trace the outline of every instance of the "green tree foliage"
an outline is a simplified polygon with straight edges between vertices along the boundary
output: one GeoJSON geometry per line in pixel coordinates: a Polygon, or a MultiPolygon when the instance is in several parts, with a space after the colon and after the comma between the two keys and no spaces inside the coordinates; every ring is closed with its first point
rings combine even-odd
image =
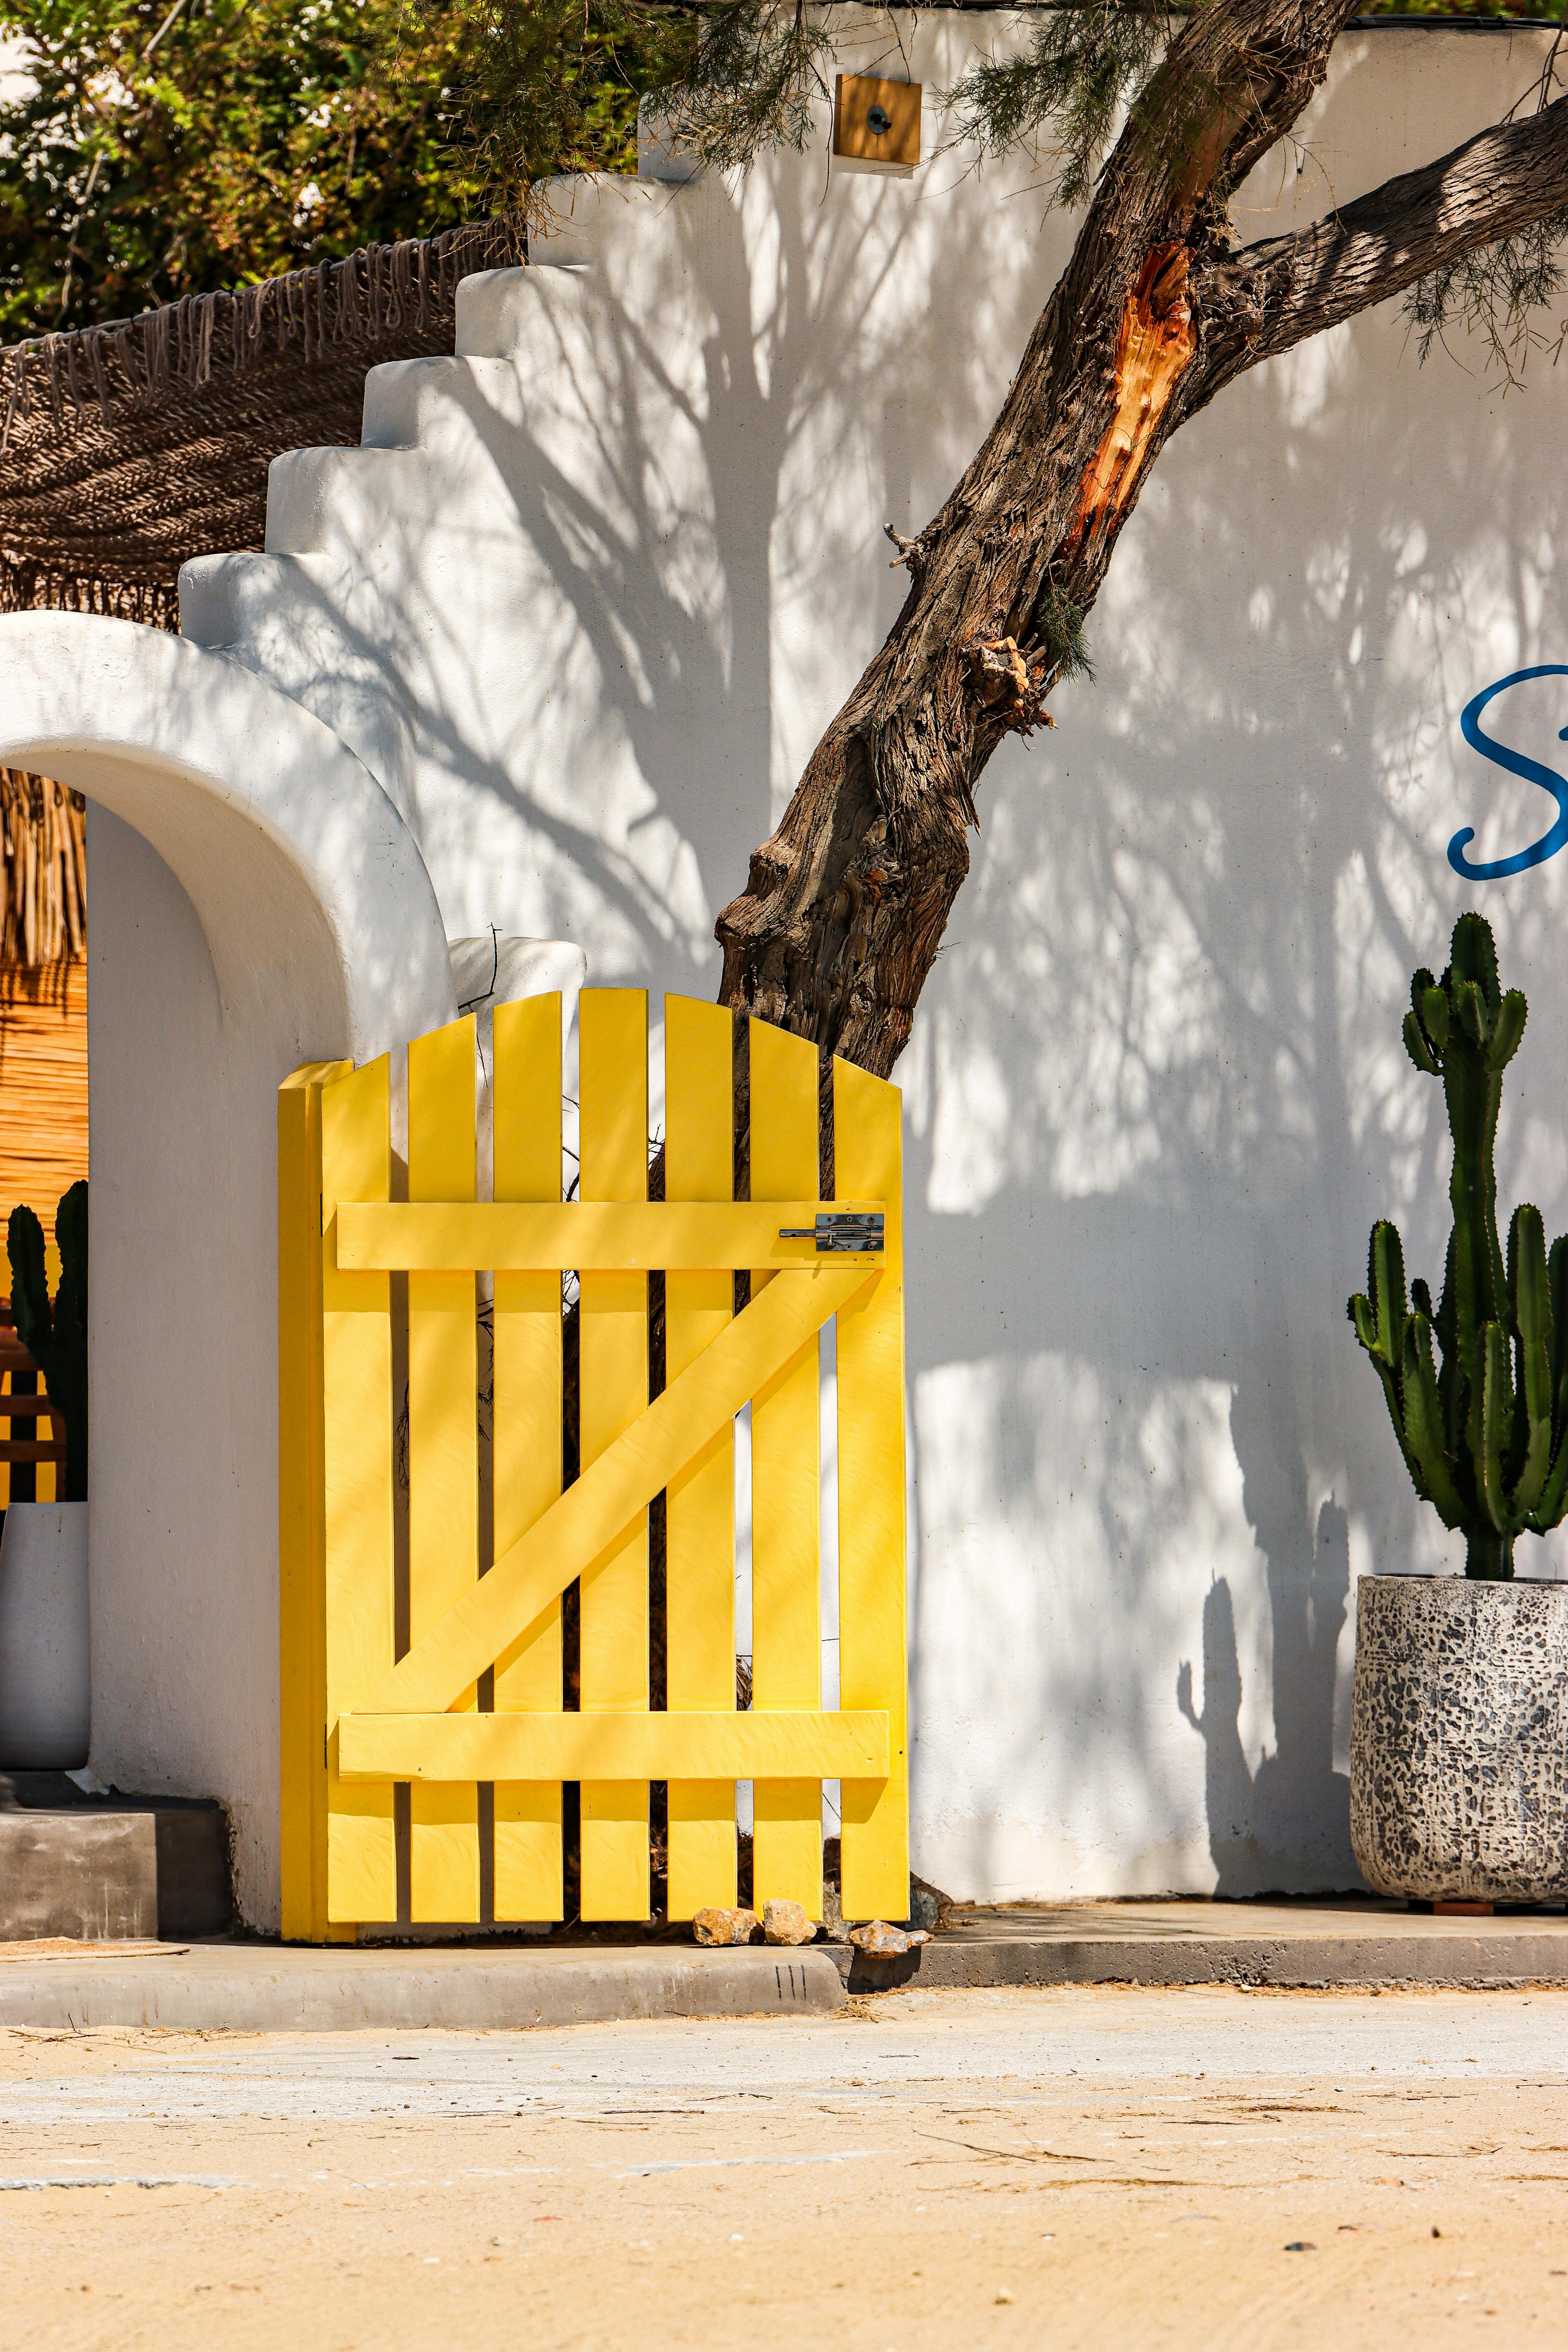
{"type": "Polygon", "coordinates": [[[378,239],[406,236],[462,217],[475,188],[445,141],[440,55],[426,51],[416,68],[395,77],[378,62],[395,47],[395,10],[380,0],[0,0],[0,23],[26,36],[32,90],[0,110],[0,327],[6,339],[135,312],[192,292],[247,282],[378,239]]]}
{"type": "Polygon", "coordinates": [[[700,37],[690,47],[667,91],[669,117],[683,142],[710,168],[743,164],[767,147],[787,146],[803,152],[811,134],[813,99],[828,96],[833,39],[831,11],[824,9],[807,15],[801,5],[753,5],[741,4],[704,11],[700,37]]]}
{"type": "MultiPolygon", "coordinates": [[[[648,79],[639,47],[647,13],[552,0],[504,9],[482,0],[417,11],[403,0],[0,0],[0,35],[23,36],[31,88],[0,105],[0,340],[130,314],[190,293],[242,284],[379,241],[428,233],[493,209],[552,171],[635,167],[637,101],[648,79]],[[522,93],[505,122],[484,111],[490,89],[522,93]]],[[[655,26],[658,64],[672,71],[662,33],[655,26]]]]}
{"type": "Polygon", "coordinates": [[[685,150],[710,168],[745,165],[773,146],[805,149],[811,134],[813,100],[830,95],[835,11],[793,0],[596,0],[589,15],[571,0],[411,0],[425,37],[444,30],[458,47],[453,95],[464,150],[494,205],[531,213],[546,202],[540,184],[554,173],[590,168],[636,168],[636,102],[624,113],[620,92],[657,95],[659,113],[685,150]]]}
{"type": "Polygon", "coordinates": [[[970,68],[953,92],[960,135],[976,139],[984,152],[997,153],[1022,142],[1048,148],[1049,164],[1046,185],[1054,199],[1071,205],[1086,202],[1126,97],[1146,81],[1165,47],[1172,24],[1163,0],[1082,0],[1082,4],[1042,11],[1026,47],[1016,55],[981,59],[970,68]]]}
{"type": "Polygon", "coordinates": [[[598,170],[636,172],[637,105],[644,93],[680,82],[698,47],[695,16],[684,5],[649,5],[644,0],[410,0],[397,31],[399,68],[406,78],[427,52],[438,49],[447,60],[447,105],[465,170],[479,181],[486,210],[537,214],[541,184],[557,173],[598,170]]]}

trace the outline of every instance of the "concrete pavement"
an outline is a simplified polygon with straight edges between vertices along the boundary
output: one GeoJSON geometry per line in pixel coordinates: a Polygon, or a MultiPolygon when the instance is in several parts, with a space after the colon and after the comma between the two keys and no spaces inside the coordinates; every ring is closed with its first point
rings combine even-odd
{"type": "Polygon", "coordinates": [[[410,2028],[509,2030],[613,2020],[807,2013],[842,2007],[846,1997],[840,1973],[826,1948],[704,1950],[693,1946],[571,1948],[306,1948],[235,1941],[95,1953],[91,1945],[35,1959],[14,1956],[0,1962],[0,2025],[65,2030],[141,2027],[192,2032],[304,2032],[410,2028]]]}
{"type": "Polygon", "coordinates": [[[190,2037],[163,2032],[0,2032],[0,2199],[10,2332],[66,2352],[192,2352],[307,2342],[324,2352],[403,2347],[647,2347],[814,2339],[853,2352],[937,2342],[1071,2352],[1268,2347],[1270,2352],[1379,2352],[1414,2331],[1440,2352],[1483,2340],[1554,2352],[1567,2330],[1568,1993],[1296,1993],[1225,1989],[921,1991],[813,2016],[587,2025],[525,2032],[190,2037]]]}

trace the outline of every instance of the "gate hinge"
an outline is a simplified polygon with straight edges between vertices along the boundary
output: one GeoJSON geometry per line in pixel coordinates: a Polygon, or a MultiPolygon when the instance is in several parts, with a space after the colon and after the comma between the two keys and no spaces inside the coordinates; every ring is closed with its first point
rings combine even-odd
{"type": "Polygon", "coordinates": [[[779,1238],[814,1238],[817,1254],[862,1254],[879,1251],[884,1247],[884,1213],[826,1212],[817,1213],[813,1228],[780,1229],[779,1238]]]}

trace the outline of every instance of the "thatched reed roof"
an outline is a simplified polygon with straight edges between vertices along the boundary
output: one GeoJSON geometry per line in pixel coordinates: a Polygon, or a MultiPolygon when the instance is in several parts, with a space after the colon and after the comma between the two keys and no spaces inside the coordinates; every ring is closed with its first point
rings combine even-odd
{"type": "Polygon", "coordinates": [[[503,218],[458,228],[435,237],[365,248],[346,258],[228,292],[196,295],[128,320],[37,338],[0,351],[0,611],[48,607],[100,611],[175,627],[178,567],[202,553],[259,548],[263,544],[268,467],[272,457],[295,446],[358,443],[365,372],[377,362],[451,352],[457,282],[467,273],[522,259],[521,224],[503,218]]]}

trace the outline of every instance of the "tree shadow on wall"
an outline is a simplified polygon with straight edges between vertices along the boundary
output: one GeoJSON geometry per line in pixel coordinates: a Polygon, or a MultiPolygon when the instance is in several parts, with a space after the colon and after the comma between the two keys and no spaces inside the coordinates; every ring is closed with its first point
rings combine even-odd
{"type": "MultiPolygon", "coordinates": [[[[1095,1892],[1112,1868],[1202,1876],[1205,1832],[1223,1894],[1354,1887],[1344,1782],[1333,1774],[1333,1656],[1349,1595],[1342,1516],[1318,1510],[1331,1486],[1373,1566],[1441,1557],[1441,1538],[1412,1490],[1343,1316],[1373,1217],[1398,1213],[1413,1265],[1442,1266],[1448,1187],[1441,1099],[1404,1055],[1399,1026],[1414,965],[1439,964],[1459,896],[1444,850],[1455,821],[1497,801],[1485,768],[1456,752],[1459,709],[1489,668],[1547,659],[1568,623],[1559,586],[1538,593],[1535,552],[1563,535],[1563,502],[1524,434],[1484,440],[1471,388],[1413,396],[1398,374],[1400,322],[1379,314],[1345,339],[1247,378],[1178,437],[1143,496],[1094,615],[1101,678],[1056,698],[1060,730],[1034,749],[1007,745],[990,771],[974,869],[921,1007],[910,1115],[930,1136],[910,1185],[910,1366],[924,1408],[917,1803],[939,1821],[956,1769],[974,1772],[995,1820],[1060,1822],[1095,1892]],[[1210,1573],[1226,1575],[1205,1614],[1206,1822],[1191,1739],[1170,1698],[1210,1573]],[[1072,1418],[1082,1391],[1098,1399],[1103,1430],[1072,1418]]],[[[1489,900],[1510,970],[1528,975],[1537,1053],[1568,1010],[1553,936],[1568,873],[1560,864],[1489,900]]],[[[1563,1200],[1561,1122],[1548,1062],[1536,1061],[1502,1146],[1518,1191],[1563,1200]]],[[[977,1878],[1004,1845],[975,1836],[977,1878]]]]}
{"type": "Polygon", "coordinates": [[[1350,1842],[1348,1777],[1334,1771],[1332,1760],[1336,1655],[1347,1612],[1350,1579],[1347,1517],[1340,1507],[1325,1502],[1319,1514],[1311,1560],[1305,1575],[1289,1580],[1288,1602],[1272,1575],[1276,1748],[1263,1752],[1255,1773],[1249,1767],[1239,1728],[1243,1693],[1231,1591],[1224,1577],[1211,1586],[1203,1609],[1203,1709],[1194,1706],[1192,1664],[1182,1663],[1175,1685],[1178,1708],[1205,1741],[1206,1822],[1217,1895],[1237,1897],[1300,1888],[1304,1874],[1326,1892],[1363,1886],[1350,1842]]]}

